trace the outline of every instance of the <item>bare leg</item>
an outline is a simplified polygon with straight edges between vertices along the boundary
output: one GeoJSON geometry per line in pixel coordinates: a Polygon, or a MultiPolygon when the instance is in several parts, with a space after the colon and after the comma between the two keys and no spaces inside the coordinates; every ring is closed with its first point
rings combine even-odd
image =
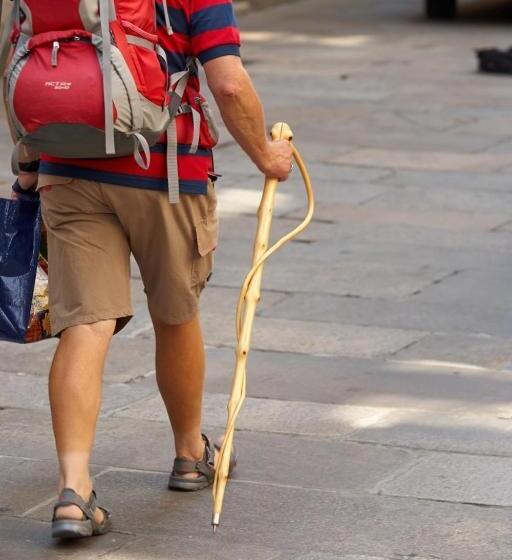
{"type": "MultiPolygon", "coordinates": [[[[89,325],[82,325],[66,329],[62,334],[51,368],[49,387],[53,426],[60,468],[60,477],[59,492],[63,488],[71,488],[87,501],[92,491],[92,483],[89,471],[89,461],[93,444],[97,419],[100,410],[102,377],[105,359],[110,341],[116,324],[115,320],[108,320],[89,325]]],[[[76,506],[59,507],[56,514],[58,518],[82,518],[82,513],[76,506]]],[[[102,518],[102,513],[97,508],[96,513],[99,522],[102,518]]]]}
{"type": "Polygon", "coordinates": [[[199,460],[203,456],[204,446],[201,436],[201,419],[205,364],[204,347],[199,319],[197,315],[193,320],[181,325],[166,325],[154,320],[156,340],[156,373],[158,386],[166,407],[174,434],[176,455],[183,458],[199,460]]]}

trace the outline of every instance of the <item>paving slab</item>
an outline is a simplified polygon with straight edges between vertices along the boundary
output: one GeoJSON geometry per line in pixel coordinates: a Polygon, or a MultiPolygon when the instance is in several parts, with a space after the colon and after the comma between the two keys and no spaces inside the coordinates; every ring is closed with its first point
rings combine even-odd
{"type": "Polygon", "coordinates": [[[364,148],[338,156],[333,161],[338,164],[345,163],[351,165],[372,166],[416,170],[451,171],[496,171],[503,168],[509,163],[508,158],[505,154],[476,154],[456,152],[437,151],[412,151],[371,148],[364,148]]]}
{"type": "MultiPolygon", "coordinates": [[[[252,345],[254,349],[290,352],[318,355],[333,355],[351,357],[372,357],[394,353],[420,339],[427,334],[421,331],[403,331],[396,329],[384,329],[372,327],[362,327],[332,323],[275,319],[267,318],[260,318],[254,323],[252,345]]],[[[233,326],[217,315],[203,314],[202,320],[207,344],[215,346],[236,346],[233,326]]]]}
{"type": "MultiPolygon", "coordinates": [[[[261,197],[263,190],[263,179],[259,178],[259,188],[249,189],[243,184],[239,184],[232,186],[225,186],[219,189],[218,194],[218,209],[221,220],[224,215],[245,213],[248,214],[255,214],[261,201],[261,197]]],[[[277,213],[284,213],[295,208],[300,204],[296,201],[302,199],[297,196],[280,191],[278,191],[275,198],[276,210],[277,213]]],[[[302,194],[302,190],[297,190],[297,195],[302,194]]]]}
{"type": "MultiPolygon", "coordinates": [[[[46,377],[30,374],[0,372],[0,381],[2,385],[2,390],[0,394],[0,408],[12,408],[49,410],[48,381],[46,377]]],[[[105,382],[103,386],[102,410],[103,414],[117,409],[147,396],[155,391],[156,383],[154,374],[153,374],[125,383],[115,383],[105,382]]]]}
{"type": "MultiPolygon", "coordinates": [[[[387,184],[387,180],[394,175],[394,171],[385,167],[379,168],[374,167],[370,168],[364,168],[356,166],[344,165],[338,165],[334,163],[312,160],[308,157],[308,153],[304,151],[304,157],[307,163],[308,171],[314,183],[318,185],[318,195],[321,199],[323,195],[323,187],[324,181],[331,182],[338,182],[344,184],[356,184],[363,187],[369,184],[387,184]]],[[[301,149],[301,144],[298,140],[297,146],[301,149]]]]}
{"type": "MultiPolygon", "coordinates": [[[[128,466],[134,468],[163,471],[169,471],[174,455],[172,433],[167,418],[162,417],[162,422],[147,422],[140,419],[133,420],[129,418],[117,419],[102,416],[99,420],[92,462],[101,469],[111,466],[121,467],[128,466]]],[[[50,461],[55,460],[55,449],[49,411],[11,410],[0,411],[0,455],[50,461]]]]}
{"type": "MultiPolygon", "coordinates": [[[[449,245],[445,240],[442,245],[438,245],[425,230],[415,229],[411,231],[417,236],[416,243],[401,243],[385,234],[381,239],[372,244],[362,241],[342,223],[321,223],[323,227],[313,228],[282,247],[278,256],[269,261],[265,270],[287,268],[288,264],[301,260],[322,269],[336,263],[342,263],[345,267],[340,276],[350,278],[350,271],[354,269],[355,275],[365,263],[372,263],[376,274],[384,274],[386,270],[393,270],[398,267],[407,275],[426,273],[432,275],[432,286],[453,275],[464,274],[468,271],[489,270],[489,274],[493,274],[506,264],[510,250],[505,241],[509,237],[504,230],[505,226],[501,226],[495,231],[474,236],[478,241],[475,245],[465,246],[449,245]],[[500,239],[504,242],[500,246],[494,242],[500,239]]],[[[248,250],[233,237],[225,238],[217,256],[217,268],[237,264],[248,263],[248,250]]],[[[288,231],[298,224],[299,220],[288,225],[288,231]]],[[[391,233],[397,231],[393,226],[391,233]]],[[[406,295],[418,295],[414,292],[406,295]]],[[[455,234],[454,240],[460,238],[455,234]]],[[[358,227],[358,232],[364,228],[358,227]]]]}
{"type": "MultiPolygon", "coordinates": [[[[145,422],[141,420],[119,419],[101,417],[98,424],[96,439],[92,460],[101,470],[110,466],[130,466],[143,469],[167,471],[174,455],[171,451],[173,440],[168,422],[145,422]]],[[[49,411],[12,410],[0,410],[0,455],[15,457],[19,456],[36,460],[55,461],[55,449],[49,411]]]]}
{"type": "MultiPolygon", "coordinates": [[[[0,499],[0,515],[25,517],[42,504],[54,503],[56,499],[56,492],[59,470],[57,460],[48,460],[29,459],[24,457],[6,456],[0,455],[0,485],[2,489],[2,495],[0,499]]],[[[91,465],[91,473],[94,478],[103,471],[102,467],[91,465]]]]}
{"type": "MultiPolygon", "coordinates": [[[[227,317],[231,318],[234,326],[236,308],[240,294],[240,287],[235,288],[210,285],[204,291],[201,297],[201,315],[217,314],[221,316],[225,319],[227,317]]],[[[262,290],[260,303],[259,301],[257,312],[261,314],[264,310],[273,308],[279,302],[286,298],[286,294],[262,290]]]]}
{"type": "Polygon", "coordinates": [[[491,196],[483,189],[478,191],[459,188],[452,188],[448,186],[435,188],[433,187],[425,188],[414,186],[392,188],[365,202],[370,207],[388,209],[412,209],[418,211],[440,211],[442,216],[445,211],[467,212],[475,218],[475,214],[500,214],[507,213],[512,214],[512,193],[508,192],[502,193],[495,193],[491,196]]]}
{"type": "MultiPolygon", "coordinates": [[[[389,207],[375,207],[368,205],[353,205],[337,203],[319,203],[316,208],[315,219],[324,221],[366,223],[378,225],[402,225],[453,231],[475,230],[480,231],[489,231],[507,222],[510,218],[506,211],[486,214],[482,212],[460,212],[443,210],[431,211],[416,208],[404,209],[389,207]]],[[[296,217],[304,214],[304,209],[293,211],[285,216],[296,217]]]]}
{"type": "MultiPolygon", "coordinates": [[[[429,411],[433,413],[465,410],[469,412],[484,409],[506,407],[512,400],[512,386],[509,373],[482,368],[451,364],[439,361],[360,359],[333,357],[316,357],[290,353],[253,351],[250,355],[248,369],[248,390],[251,397],[272,399],[391,408],[416,408],[429,411]]],[[[225,348],[210,348],[208,352],[207,390],[212,393],[229,393],[234,364],[233,351],[225,348]]]]}
{"type": "Polygon", "coordinates": [[[134,536],[126,534],[114,533],[94,539],[87,539],[77,542],[60,544],[51,538],[51,527],[49,522],[18,518],[5,516],[0,519],[0,547],[2,551],[2,560],[95,560],[104,554],[117,550],[127,543],[134,540],[134,536]]]}
{"type": "MultiPolygon", "coordinates": [[[[411,249],[417,246],[453,250],[459,248],[466,251],[470,247],[475,250],[485,250],[489,256],[494,252],[499,256],[508,254],[510,250],[510,234],[499,230],[504,226],[500,225],[490,231],[456,230],[427,228],[416,225],[390,224],[375,224],[351,222],[340,222],[335,224],[331,223],[331,230],[348,242],[371,244],[384,250],[390,245],[403,244],[404,248],[411,249]]],[[[377,290],[373,293],[378,294],[377,290]]]]}
{"type": "Polygon", "coordinates": [[[485,334],[444,334],[433,334],[423,337],[420,341],[394,354],[397,359],[426,361],[430,360],[446,362],[456,364],[464,364],[478,366],[495,370],[508,369],[512,361],[512,339],[493,336],[485,334]]]}
{"type": "MultiPolygon", "coordinates": [[[[265,546],[240,545],[235,543],[223,543],[219,545],[209,539],[182,539],[176,536],[159,538],[149,537],[142,538],[130,543],[115,551],[108,553],[103,557],[107,560],[132,560],[141,557],[150,560],[160,558],[166,555],[172,555],[173,560],[194,560],[198,559],[213,560],[238,560],[242,558],[248,558],[256,560],[388,560],[398,560],[397,556],[387,558],[363,555],[342,555],[314,552],[303,554],[292,551],[285,552],[265,546]]],[[[425,558],[415,557],[415,560],[428,560],[425,558]]],[[[400,560],[408,560],[403,556],[400,560]]]]}
{"type": "Polygon", "coordinates": [[[484,334],[505,338],[512,336],[512,307],[505,302],[496,302],[486,305],[486,301],[476,297],[466,304],[459,302],[447,302],[441,295],[436,302],[429,292],[435,291],[435,285],[424,288],[421,294],[407,298],[393,299],[344,297],[326,294],[305,294],[295,293],[283,298],[272,307],[262,311],[261,315],[267,317],[298,320],[305,318],[312,321],[323,321],[392,328],[422,330],[432,332],[443,332],[475,334],[484,334]],[[431,301],[424,301],[427,297],[431,301]]]}
{"type": "MultiPolygon", "coordinates": [[[[318,169],[324,168],[307,166],[315,191],[315,200],[323,202],[335,202],[349,204],[360,204],[386,193],[392,186],[368,182],[382,177],[386,177],[389,173],[380,173],[369,175],[367,181],[362,177],[354,177],[341,166],[332,166],[336,172],[322,174],[318,169]]],[[[255,210],[255,205],[259,203],[263,189],[261,176],[248,176],[229,173],[218,188],[218,206],[221,219],[226,215],[251,211],[255,210]]],[[[274,216],[290,211],[290,207],[302,206],[306,198],[304,188],[297,175],[293,175],[291,179],[278,187],[274,216]]]]}
{"type": "Polygon", "coordinates": [[[504,225],[500,227],[498,231],[502,232],[511,233],[512,233],[512,223],[510,222],[509,222],[504,225]]]}
{"type": "MultiPolygon", "coordinates": [[[[56,461],[51,462],[35,461],[22,458],[0,456],[0,483],[2,490],[0,501],[0,515],[19,515],[41,502],[52,497],[57,484],[58,476],[58,466],[56,461]]],[[[4,520],[0,520],[1,525],[4,520]]]]}
{"type": "Polygon", "coordinates": [[[241,544],[234,542],[221,542],[210,537],[197,538],[193,533],[188,538],[178,535],[169,536],[169,530],[161,536],[142,537],[128,543],[120,548],[101,556],[106,560],[132,560],[136,559],[153,560],[164,558],[172,558],[172,560],[239,560],[243,558],[254,560],[275,560],[281,558],[279,550],[264,545],[260,546],[241,544]]]}
{"type": "MultiPolygon", "coordinates": [[[[322,223],[282,248],[279,255],[270,260],[265,269],[265,275],[275,273],[301,259],[309,265],[328,269],[334,263],[344,264],[344,269],[339,271],[341,281],[346,277],[347,281],[360,272],[365,263],[373,265],[374,273],[391,275],[395,267],[409,276],[426,272],[434,285],[445,278],[441,274],[459,274],[463,272],[488,270],[489,275],[495,274],[499,277],[508,259],[510,250],[506,240],[511,236],[502,230],[505,226],[501,226],[495,232],[467,232],[474,244],[462,245],[460,233],[450,231],[444,238],[437,234],[441,231],[405,226],[381,226],[371,235],[371,227],[359,223],[352,232],[350,224],[336,223],[322,223]],[[411,235],[407,242],[399,241],[400,235],[411,235]],[[376,235],[380,230],[381,236],[376,235]]],[[[232,237],[226,238],[218,253],[217,268],[248,263],[248,251],[232,237]]],[[[294,224],[288,224],[288,232],[299,220],[294,224]]],[[[380,297],[369,293],[367,297],[380,297]]],[[[299,291],[290,289],[282,291],[299,291]]]]}
{"type": "Polygon", "coordinates": [[[509,407],[504,403],[500,406],[489,405],[488,411],[483,405],[479,405],[479,413],[472,413],[468,410],[454,411],[449,413],[402,409],[391,412],[381,421],[355,432],[349,436],[349,440],[363,443],[396,446],[408,448],[471,454],[510,457],[512,453],[511,435],[512,425],[509,407]]]}
{"type": "Polygon", "coordinates": [[[498,457],[479,457],[456,454],[430,454],[420,460],[405,473],[401,474],[382,484],[377,485],[376,491],[383,494],[397,496],[410,496],[425,499],[464,503],[509,507],[512,505],[512,491],[509,481],[512,458],[498,457]]]}
{"type": "MultiPolygon", "coordinates": [[[[154,369],[152,354],[154,344],[151,329],[145,329],[144,336],[133,337],[126,340],[125,336],[115,336],[110,349],[105,370],[107,379],[111,381],[125,381],[154,369]]],[[[46,379],[50,368],[57,341],[53,340],[27,345],[17,345],[5,342],[0,342],[0,371],[11,373],[20,373],[38,375],[46,379]]]]}
{"type": "MultiPolygon", "coordinates": [[[[338,438],[333,438],[332,430],[312,437],[299,437],[295,434],[272,434],[265,431],[238,432],[236,439],[239,461],[236,477],[255,483],[269,483],[331,490],[346,493],[362,493],[410,462],[413,458],[410,452],[398,449],[381,450],[356,443],[345,443],[338,438]],[[322,462],[323,477],[319,477],[316,469],[310,469],[312,460],[322,462]]],[[[1,452],[11,456],[0,457],[1,472],[0,481],[8,490],[1,504],[6,513],[23,513],[53,495],[58,471],[50,431],[25,437],[15,449],[13,445],[21,423],[31,417],[41,420],[46,417],[25,411],[19,411],[4,418],[1,452]],[[36,485],[28,484],[32,478],[36,478],[36,485]],[[38,478],[39,471],[45,475],[38,478]],[[16,486],[21,481],[21,487],[16,486]]],[[[100,419],[92,461],[95,475],[111,467],[169,473],[174,456],[173,439],[167,419],[162,416],[146,419],[136,411],[126,411],[122,417],[100,419]]],[[[377,414],[376,410],[349,408],[343,411],[347,431],[352,431],[349,420],[356,426],[367,425],[377,414]]],[[[293,427],[293,417],[275,416],[274,428],[283,432],[293,427]],[[279,428],[277,421],[284,422],[279,428]]],[[[214,439],[221,434],[225,418],[216,426],[210,424],[206,415],[204,430],[214,439]]],[[[228,399],[225,395],[217,407],[220,412],[228,399]]],[[[312,432],[318,429],[315,423],[317,419],[313,416],[311,420],[312,432]]],[[[161,404],[155,400],[154,407],[161,404]]]]}
{"type": "Polygon", "coordinates": [[[105,368],[105,380],[112,382],[127,382],[133,379],[148,375],[154,372],[154,337],[152,329],[144,329],[143,333],[131,338],[121,337],[114,337],[110,347],[105,368]]]}
{"type": "MultiPolygon", "coordinates": [[[[370,262],[362,260],[348,264],[341,257],[338,261],[323,263],[320,267],[318,262],[302,262],[296,259],[283,260],[276,257],[272,263],[265,268],[263,282],[266,289],[275,291],[328,293],[338,295],[348,295],[364,297],[404,297],[421,290],[432,283],[440,280],[453,273],[453,268],[440,265],[420,265],[403,261],[391,267],[385,262],[370,262]]],[[[247,266],[227,261],[220,263],[211,281],[212,285],[231,287],[239,287],[247,272],[247,266]]]]}
{"type": "MultiPolygon", "coordinates": [[[[266,269],[281,267],[298,260],[324,268],[335,263],[345,264],[345,269],[340,275],[348,274],[352,268],[360,267],[365,263],[374,263],[375,269],[384,270],[399,267],[403,270],[435,271],[473,269],[477,268],[497,267],[505,263],[510,251],[505,242],[508,236],[500,235],[508,225],[506,223],[491,232],[469,232],[479,242],[474,245],[459,246],[446,243],[450,239],[458,240],[460,234],[456,232],[445,233],[448,238],[443,240],[442,245],[431,241],[436,230],[431,230],[415,226],[401,226],[404,233],[410,228],[416,242],[403,243],[384,234],[381,239],[372,244],[363,239],[349,229],[350,222],[313,222],[311,227],[280,249],[279,254],[268,262],[266,269]],[[495,242],[503,237],[502,250],[495,242]],[[488,251],[492,245],[496,249],[492,252],[488,251]]],[[[244,216],[229,222],[229,231],[224,235],[216,256],[217,271],[231,264],[249,265],[250,246],[253,240],[248,239],[242,243],[235,237],[236,229],[249,225],[244,216]]],[[[279,232],[274,235],[275,240],[296,227],[302,220],[298,217],[292,219],[281,217],[275,223],[279,232]]],[[[395,226],[387,226],[383,225],[378,228],[391,233],[399,229],[395,226]]],[[[356,224],[356,231],[369,230],[365,224],[356,224]]]]}
{"type": "Polygon", "coordinates": [[[51,425],[49,410],[44,411],[33,411],[18,409],[0,409],[0,455],[4,456],[21,457],[36,459],[55,460],[55,449],[51,425]]]}
{"type": "Polygon", "coordinates": [[[22,345],[5,342],[0,342],[0,371],[17,373],[20,372],[38,375],[46,377],[50,367],[56,342],[53,340],[46,341],[27,345],[22,345]]]}
{"type": "MultiPolygon", "coordinates": [[[[171,451],[173,440],[168,422],[145,422],[141,420],[120,419],[101,417],[98,424],[96,439],[92,461],[102,468],[113,465],[120,467],[127,465],[137,468],[155,470],[167,470],[174,455],[171,451]]],[[[14,409],[0,410],[0,456],[28,458],[34,460],[55,461],[55,448],[51,425],[49,410],[42,411],[14,409]]]]}
{"type": "Polygon", "coordinates": [[[240,482],[267,483],[285,486],[334,490],[344,495],[362,494],[371,490],[375,481],[380,482],[405,469],[416,461],[416,454],[403,449],[381,448],[374,446],[346,443],[338,438],[314,437],[302,437],[263,433],[241,433],[236,435],[236,445],[239,456],[236,479],[240,482]],[[320,467],[323,476],[318,476],[320,467]]]}
{"type": "Polygon", "coordinates": [[[479,170],[469,172],[453,171],[421,171],[398,169],[394,169],[387,176],[383,177],[378,180],[379,184],[384,184],[396,186],[407,186],[423,188],[428,193],[428,189],[435,188],[459,189],[463,191],[472,191],[486,193],[490,197],[499,192],[509,193],[510,178],[508,173],[485,173],[479,170]]]}
{"type": "MultiPolygon", "coordinates": [[[[486,150],[488,153],[501,154],[505,153],[509,153],[512,146],[512,139],[505,140],[504,141],[502,137],[501,140],[497,142],[491,147],[486,150]]],[[[509,126],[510,124],[510,116],[509,118],[509,122],[506,122],[506,118],[498,125],[493,128],[497,131],[501,128],[510,130],[509,126]]],[[[510,172],[510,166],[507,166],[504,171],[506,173],[510,172]]]]}
{"type": "MultiPolygon", "coordinates": [[[[217,268],[219,264],[218,255],[224,252],[228,254],[237,246],[237,252],[243,252],[247,259],[247,263],[249,263],[252,255],[252,250],[257,224],[257,218],[252,214],[241,213],[237,214],[225,215],[220,218],[220,242],[215,253],[217,268]],[[238,245],[231,244],[228,250],[226,246],[226,242],[238,240],[238,245]]],[[[336,235],[336,229],[331,223],[317,222],[313,222],[308,229],[300,234],[300,238],[329,239],[336,235]]],[[[287,218],[282,216],[278,216],[272,221],[271,238],[275,241],[295,228],[302,220],[302,216],[298,218],[287,218]]]]}
{"type": "Polygon", "coordinates": [[[466,123],[462,123],[456,128],[460,132],[475,136],[496,136],[501,140],[492,147],[488,151],[492,153],[502,153],[510,148],[510,143],[502,138],[507,137],[511,128],[512,118],[510,114],[506,114],[504,111],[500,111],[496,114],[488,113],[486,119],[478,118],[478,112],[475,110],[475,116],[466,123]]]}
{"type": "MultiPolygon", "coordinates": [[[[313,551],[305,554],[298,554],[291,552],[285,552],[280,555],[278,560],[359,560],[408,560],[409,557],[405,555],[394,555],[385,557],[381,556],[356,555],[352,554],[347,555],[343,554],[339,555],[339,554],[326,553],[313,551]]],[[[429,560],[433,557],[428,558],[421,557],[414,555],[414,560],[429,560]]]]}
{"type": "MultiPolygon", "coordinates": [[[[277,290],[271,287],[267,290],[266,278],[267,272],[275,277],[280,272],[286,269],[288,263],[302,259],[317,268],[331,265],[340,261],[340,255],[344,255],[345,251],[349,252],[349,242],[345,242],[342,235],[337,236],[333,230],[331,239],[325,236],[328,232],[327,228],[315,228],[301,234],[283,246],[280,250],[278,255],[270,258],[264,268],[263,290],[275,292],[277,291],[286,292],[294,291],[292,285],[288,290],[284,289],[277,290]]],[[[242,244],[239,239],[232,238],[224,240],[222,246],[216,255],[216,266],[210,281],[210,286],[215,285],[225,280],[227,275],[224,271],[227,266],[236,267],[234,274],[242,276],[240,284],[250,268],[250,257],[252,240],[242,244]]],[[[283,235],[292,231],[298,223],[289,224],[283,235]]],[[[241,286],[230,286],[239,292],[241,286]]],[[[234,284],[237,280],[233,278],[229,283],[234,284]]],[[[258,306],[258,311],[262,310],[262,306],[258,306]]],[[[266,303],[262,300],[262,304],[266,303]]]]}
{"type": "MultiPolygon", "coordinates": [[[[281,401],[273,399],[257,399],[250,397],[245,401],[236,429],[257,432],[268,432],[301,435],[314,435],[322,437],[346,435],[358,428],[374,423],[386,416],[392,410],[384,407],[371,407],[343,405],[331,405],[307,402],[281,401]]],[[[128,418],[164,422],[166,418],[166,412],[159,395],[141,400],[112,414],[117,418],[128,418]]],[[[203,421],[205,425],[221,429],[226,427],[226,415],[227,395],[206,393],[204,397],[203,410],[203,421]]]]}
{"type": "Polygon", "coordinates": [[[426,131],[443,132],[457,130],[475,122],[479,119],[480,113],[476,111],[472,113],[468,111],[453,111],[450,109],[441,109],[435,110],[429,106],[425,107],[405,107],[390,113],[382,112],[374,112],[367,116],[377,128],[390,125],[395,129],[411,132],[421,129],[426,131]]]}
{"type": "MultiPolygon", "coordinates": [[[[293,558],[300,558],[300,560],[386,560],[385,558],[381,557],[362,555],[341,555],[326,553],[311,552],[304,555],[297,556],[289,555],[283,553],[279,558],[284,560],[286,558],[292,559],[293,558]]],[[[418,560],[423,560],[419,558],[418,558],[418,560]]]]}
{"type": "MultiPolygon", "coordinates": [[[[459,153],[471,153],[489,150],[496,142],[496,138],[483,135],[466,135],[456,130],[435,128],[435,118],[428,120],[429,126],[407,122],[405,126],[400,118],[401,112],[389,111],[389,114],[396,117],[383,122],[376,122],[376,117],[387,116],[382,112],[377,111],[360,119],[344,123],[343,132],[345,136],[350,138],[354,146],[364,146],[366,150],[370,150],[367,163],[372,166],[385,166],[386,159],[382,152],[390,155],[387,167],[408,168],[422,168],[431,169],[433,165],[440,166],[443,170],[453,159],[458,166],[462,165],[459,153]],[[413,152],[402,152],[410,143],[411,136],[416,134],[413,152]],[[453,154],[446,165],[445,160],[438,159],[441,153],[453,154]],[[426,167],[422,166],[430,156],[435,163],[429,161],[426,167]],[[415,155],[418,151],[421,164],[415,161],[415,155]],[[405,165],[403,161],[404,157],[412,158],[405,165]],[[378,151],[374,162],[374,150],[378,151]],[[428,155],[422,156],[425,151],[428,155]]],[[[359,95],[361,99],[364,94],[360,90],[383,88],[389,90],[389,84],[383,83],[378,85],[372,80],[358,80],[358,87],[352,89],[352,95],[339,95],[340,101],[347,98],[357,100],[359,95]]],[[[357,165],[364,161],[362,153],[358,151],[352,154],[344,154],[341,158],[335,157],[333,162],[357,165]]],[[[333,126],[339,126],[337,122],[333,124],[320,121],[315,124],[308,123],[308,135],[315,134],[315,129],[320,134],[333,126]]],[[[374,101],[386,100],[386,96],[381,96],[379,100],[377,91],[374,101]]],[[[296,134],[300,135],[300,127],[296,134]]]]}
{"type": "MultiPolygon", "coordinates": [[[[300,489],[271,485],[234,482],[228,487],[222,524],[213,546],[237,544],[260,547],[270,546],[279,550],[308,554],[314,551],[341,555],[400,556],[446,557],[452,560],[475,560],[483,555],[492,560],[501,560],[510,545],[510,533],[508,529],[508,511],[495,508],[484,509],[466,505],[421,501],[379,496],[346,497],[330,492],[300,489]],[[493,535],[492,541],[486,538],[489,534],[493,535]]],[[[210,492],[187,494],[166,491],[167,476],[159,474],[120,471],[113,471],[100,477],[96,483],[103,502],[113,508],[116,530],[158,537],[165,535],[204,539],[211,538],[210,513],[211,499],[210,492]]],[[[41,510],[36,516],[45,518],[48,512],[41,510]]]]}
{"type": "MultiPolygon", "coordinates": [[[[146,307],[145,298],[140,280],[134,279],[132,283],[132,297],[136,315],[129,323],[127,328],[113,338],[105,370],[107,381],[127,381],[148,371],[153,368],[151,355],[153,346],[153,342],[150,319],[146,307]],[[146,369],[148,362],[151,366],[146,369]]],[[[6,342],[0,342],[0,372],[31,374],[47,378],[57,343],[56,339],[49,340],[28,345],[19,345],[6,342]]]]}
{"type": "Polygon", "coordinates": [[[9,407],[16,408],[39,409],[47,409],[49,405],[48,392],[48,382],[46,378],[32,374],[18,373],[0,372],[0,382],[2,386],[2,390],[0,394],[0,408],[5,408],[9,407]]]}
{"type": "Polygon", "coordinates": [[[458,274],[447,277],[441,282],[432,285],[430,289],[423,292],[418,299],[423,302],[444,301],[448,305],[465,303],[471,305],[476,302],[494,307],[500,305],[506,308],[512,307],[512,294],[508,288],[512,279],[512,272],[509,266],[509,256],[505,253],[494,254],[494,259],[483,262],[481,266],[474,265],[458,274]],[[493,302],[492,294],[497,294],[498,298],[493,302]]]}

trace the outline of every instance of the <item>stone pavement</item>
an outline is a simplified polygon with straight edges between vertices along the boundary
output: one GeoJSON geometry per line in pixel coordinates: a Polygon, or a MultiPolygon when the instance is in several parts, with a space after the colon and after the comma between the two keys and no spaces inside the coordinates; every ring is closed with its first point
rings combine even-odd
{"type": "MultiPolygon", "coordinates": [[[[55,545],[49,537],[49,520],[56,470],[45,382],[54,342],[27,347],[0,345],[0,559],[5,560],[73,559],[138,560],[168,559],[255,560],[506,560],[512,553],[512,270],[510,266],[512,235],[512,131],[511,78],[476,75],[473,48],[510,45],[510,22],[496,21],[469,10],[459,23],[435,25],[421,19],[422,2],[409,0],[305,0],[241,16],[245,38],[244,57],[266,105],[269,121],[289,120],[315,182],[319,205],[311,228],[267,265],[249,368],[249,397],[240,420],[237,440],[242,460],[228,491],[220,532],[211,538],[209,491],[187,496],[165,491],[172,456],[168,425],[156,391],[152,359],[153,340],[137,270],[132,275],[137,314],[128,328],[114,340],[107,369],[103,409],[93,462],[97,490],[115,515],[115,531],[108,536],[73,545],[55,545]]],[[[240,282],[248,266],[262,179],[226,134],[218,153],[218,169],[225,174],[218,192],[222,223],[216,270],[202,305],[209,360],[204,426],[220,435],[233,365],[234,307],[240,282]]],[[[297,175],[279,191],[274,230],[276,237],[295,226],[305,210],[305,201],[297,175]]]]}

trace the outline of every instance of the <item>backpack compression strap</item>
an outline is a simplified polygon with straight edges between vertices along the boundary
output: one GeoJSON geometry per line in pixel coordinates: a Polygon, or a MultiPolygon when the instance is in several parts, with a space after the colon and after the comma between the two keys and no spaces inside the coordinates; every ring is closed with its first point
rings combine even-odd
{"type": "Polygon", "coordinates": [[[111,58],[112,54],[112,47],[110,29],[110,22],[116,20],[116,12],[113,0],[99,0],[100,8],[100,17],[102,41],[102,66],[103,88],[104,102],[105,124],[105,142],[106,154],[115,154],[114,125],[113,103],[112,80],[111,58]]]}
{"type": "Polygon", "coordinates": [[[185,70],[172,74],[170,82],[170,89],[171,101],[169,107],[171,120],[167,129],[167,153],[166,157],[169,200],[172,204],[179,202],[179,178],[177,161],[178,159],[178,141],[177,134],[176,117],[187,112],[192,112],[194,130],[192,143],[190,152],[195,153],[198,147],[200,130],[200,115],[195,109],[182,103],[182,99],[188,83],[189,78],[191,74],[197,73],[197,67],[194,57],[188,57],[185,70]]]}
{"type": "Polygon", "coordinates": [[[182,99],[189,77],[189,71],[187,70],[173,74],[170,80],[170,89],[171,101],[169,106],[169,110],[171,119],[167,129],[167,140],[166,157],[168,188],[169,200],[171,204],[179,203],[179,179],[177,159],[178,157],[178,144],[176,118],[179,113],[182,99]]]}

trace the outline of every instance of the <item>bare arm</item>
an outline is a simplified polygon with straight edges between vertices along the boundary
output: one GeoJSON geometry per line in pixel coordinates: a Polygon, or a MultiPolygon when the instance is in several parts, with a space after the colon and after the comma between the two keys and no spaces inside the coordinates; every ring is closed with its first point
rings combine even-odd
{"type": "Polygon", "coordinates": [[[288,177],[291,167],[291,149],[287,141],[270,142],[266,133],[263,107],[254,87],[251,79],[238,56],[223,56],[207,62],[204,66],[209,87],[212,92],[220,111],[225,124],[231,134],[260,170],[267,176],[284,180],[288,177]]]}

